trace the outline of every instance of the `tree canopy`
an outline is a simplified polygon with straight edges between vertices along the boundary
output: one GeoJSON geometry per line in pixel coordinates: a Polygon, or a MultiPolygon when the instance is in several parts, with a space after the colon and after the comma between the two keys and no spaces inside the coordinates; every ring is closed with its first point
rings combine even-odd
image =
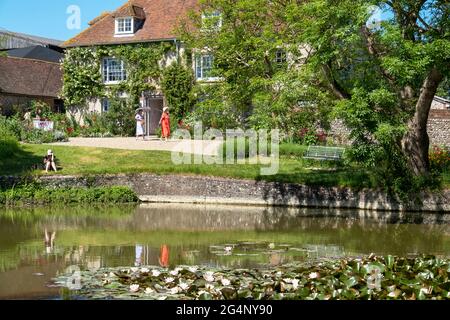
{"type": "Polygon", "coordinates": [[[223,101],[238,110],[252,111],[252,117],[260,123],[265,117],[269,125],[287,128],[294,123],[293,116],[300,110],[311,110],[312,119],[321,120],[321,115],[330,114],[343,120],[351,132],[353,158],[366,165],[399,178],[401,184],[413,184],[415,177],[427,177],[431,174],[428,157],[429,141],[426,129],[430,107],[437,90],[448,92],[448,80],[450,76],[450,7],[447,0],[307,0],[202,0],[202,12],[221,12],[221,28],[206,27],[201,14],[192,15],[191,22],[182,28],[184,38],[189,47],[206,49],[213,54],[215,72],[224,80],[213,89],[220,94],[223,101]],[[286,54],[286,61],[277,61],[277,53],[282,49],[286,54]],[[379,12],[380,21],[373,21],[374,12],[379,12]]]}

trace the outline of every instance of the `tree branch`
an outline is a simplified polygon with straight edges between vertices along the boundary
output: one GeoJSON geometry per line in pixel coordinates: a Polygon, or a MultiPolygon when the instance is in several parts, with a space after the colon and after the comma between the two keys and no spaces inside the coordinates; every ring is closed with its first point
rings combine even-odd
{"type": "Polygon", "coordinates": [[[345,89],[338,83],[332,74],[331,68],[329,63],[322,66],[322,70],[324,74],[327,79],[327,86],[330,91],[339,99],[343,100],[344,99],[348,99],[351,97],[349,93],[347,93],[345,89]]]}
{"type": "Polygon", "coordinates": [[[395,86],[395,80],[393,76],[389,74],[389,72],[381,66],[379,59],[381,55],[375,47],[375,42],[373,38],[371,33],[367,27],[368,26],[363,26],[362,29],[362,33],[365,39],[366,43],[366,47],[370,55],[371,55],[377,60],[378,64],[377,64],[380,71],[384,78],[388,81],[390,85],[395,86]]]}
{"type": "Polygon", "coordinates": [[[418,14],[417,17],[420,22],[421,23],[428,29],[423,29],[423,28],[417,25],[417,27],[421,30],[425,31],[426,32],[432,30],[436,31],[437,33],[442,34],[442,30],[440,29],[438,29],[430,25],[418,14]]]}
{"type": "Polygon", "coordinates": [[[416,104],[416,109],[415,122],[416,128],[419,128],[426,131],[426,125],[428,118],[430,108],[438,87],[440,83],[443,79],[443,74],[435,67],[433,67],[428,74],[423,83],[420,92],[419,98],[416,104]]]}

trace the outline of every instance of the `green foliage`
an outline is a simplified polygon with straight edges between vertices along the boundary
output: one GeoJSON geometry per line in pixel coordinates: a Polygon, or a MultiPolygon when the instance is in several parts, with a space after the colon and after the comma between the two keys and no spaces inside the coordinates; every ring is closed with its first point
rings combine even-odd
{"type": "Polygon", "coordinates": [[[66,133],[62,131],[45,131],[40,129],[36,129],[32,128],[33,129],[24,129],[21,137],[23,142],[35,144],[39,144],[57,142],[64,142],[68,140],[66,133]]]}
{"type": "Polygon", "coordinates": [[[450,77],[447,77],[441,84],[438,88],[436,95],[447,99],[450,99],[450,77]]]}
{"type": "MultiPolygon", "coordinates": [[[[89,48],[74,48],[69,50],[63,63],[64,79],[63,96],[67,105],[83,109],[89,101],[100,98],[108,98],[111,104],[110,109],[105,116],[97,116],[101,121],[94,124],[87,115],[88,123],[85,128],[77,128],[76,122],[72,120],[71,132],[85,136],[107,136],[111,135],[130,136],[134,135],[135,122],[134,117],[134,112],[139,106],[139,99],[143,92],[152,92],[156,90],[155,83],[161,83],[164,66],[161,62],[173,48],[173,44],[163,43],[154,43],[150,44],[133,44],[118,46],[101,46],[89,48]],[[114,57],[124,61],[127,74],[127,79],[116,85],[107,85],[103,83],[101,71],[103,58],[114,57]]],[[[184,91],[180,94],[173,91],[171,95],[174,103],[183,97],[184,91]]],[[[177,84],[182,86],[185,84],[177,84]]]]}
{"type": "Polygon", "coordinates": [[[49,119],[52,115],[54,115],[52,111],[50,106],[46,103],[41,101],[33,100],[31,102],[29,110],[31,111],[31,116],[32,118],[36,118],[38,117],[43,120],[45,119],[49,119]]]}
{"type": "Polygon", "coordinates": [[[441,146],[433,146],[429,154],[430,162],[432,169],[439,171],[437,172],[442,172],[446,170],[450,170],[450,148],[445,146],[439,147],[441,146]]]}
{"type": "Polygon", "coordinates": [[[18,142],[16,138],[12,136],[6,136],[2,135],[1,137],[0,135],[0,160],[2,160],[2,162],[4,158],[11,157],[16,153],[21,150],[18,142]]]}
{"type": "MultiPolygon", "coordinates": [[[[409,258],[388,255],[384,257],[371,255],[360,258],[328,259],[319,263],[297,263],[269,268],[247,269],[238,269],[202,267],[180,267],[177,272],[161,268],[156,268],[158,272],[151,272],[143,269],[136,271],[129,268],[104,268],[94,272],[86,271],[81,273],[83,287],[79,293],[83,297],[94,299],[105,299],[113,295],[126,299],[156,299],[211,300],[430,300],[446,300],[450,298],[450,294],[448,286],[450,267],[449,259],[425,255],[409,258]],[[185,288],[177,287],[182,283],[186,284],[185,288]],[[170,277],[174,281],[164,281],[170,277]],[[131,291],[131,285],[136,289],[131,291]]],[[[71,274],[63,274],[56,281],[65,285],[71,274]]]]}
{"type": "MultiPolygon", "coordinates": [[[[448,8],[440,1],[353,1],[347,0],[336,2],[325,0],[314,0],[288,5],[286,24],[289,30],[286,36],[286,43],[306,43],[310,48],[310,55],[301,70],[305,83],[324,93],[329,93],[335,102],[334,116],[343,119],[345,124],[351,131],[352,149],[349,153],[350,158],[378,173],[379,178],[388,189],[403,195],[407,192],[413,193],[430,185],[429,180],[433,176],[419,177],[412,164],[416,152],[407,151],[402,143],[409,131],[408,124],[415,113],[422,112],[426,114],[427,110],[424,105],[417,102],[426,78],[435,68],[446,78],[450,69],[448,55],[450,43],[446,34],[448,30],[448,8]],[[384,21],[376,28],[368,26],[372,5],[392,14],[392,18],[384,21]],[[425,23],[409,20],[420,15],[425,23]]],[[[419,146],[426,155],[427,144],[423,144],[419,146]]],[[[426,172],[428,168],[421,168],[421,172],[426,172]]],[[[414,135],[412,139],[420,139],[414,135]]]]}
{"type": "Polygon", "coordinates": [[[6,205],[29,204],[45,204],[54,203],[58,204],[81,203],[122,203],[137,202],[139,197],[130,189],[126,187],[106,187],[84,188],[70,188],[58,189],[44,188],[37,184],[30,184],[28,185],[23,185],[13,188],[0,191],[0,204],[6,205]]]}
{"type": "Polygon", "coordinates": [[[14,137],[18,140],[20,140],[22,135],[23,125],[20,120],[18,116],[9,117],[1,116],[0,114],[0,135],[1,137],[6,136],[10,136],[14,137]]]}
{"type": "Polygon", "coordinates": [[[51,113],[50,108],[45,103],[33,102],[32,104],[33,108],[33,112],[35,115],[39,108],[41,117],[45,117],[49,120],[54,122],[54,131],[45,131],[33,128],[31,123],[27,121],[21,121],[18,114],[11,117],[0,116],[0,134],[3,136],[11,136],[18,140],[23,142],[39,144],[44,143],[67,141],[66,126],[66,119],[65,115],[51,113]]]}
{"type": "Polygon", "coordinates": [[[63,76],[63,84],[62,95],[67,106],[75,106],[84,105],[86,101],[102,95],[103,91],[101,69],[101,57],[98,50],[92,50],[91,48],[80,47],[67,50],[62,64],[63,76]]]}
{"type": "Polygon", "coordinates": [[[193,89],[194,79],[192,71],[188,68],[180,63],[174,63],[164,70],[162,80],[162,88],[169,107],[171,108],[171,114],[176,122],[183,119],[186,114],[191,111],[194,103],[193,89]]]}
{"type": "Polygon", "coordinates": [[[109,137],[114,135],[110,132],[116,127],[111,123],[117,123],[117,121],[110,121],[114,115],[114,113],[110,115],[106,113],[94,113],[92,114],[86,114],[84,118],[84,126],[82,126],[75,131],[75,135],[76,134],[83,137],[109,137]]]}
{"type": "Polygon", "coordinates": [[[223,132],[227,129],[236,127],[242,124],[243,113],[225,100],[223,96],[224,92],[221,85],[209,84],[211,85],[197,86],[194,89],[194,93],[197,98],[197,102],[192,112],[187,115],[184,119],[184,124],[193,129],[198,122],[201,122],[204,130],[211,128],[217,129],[223,132]]]}
{"type": "Polygon", "coordinates": [[[114,135],[127,136],[134,136],[136,124],[134,116],[136,108],[137,109],[136,105],[128,103],[128,102],[121,99],[110,100],[110,108],[104,116],[106,123],[106,129],[114,135]]]}
{"type": "Polygon", "coordinates": [[[64,74],[63,96],[68,106],[83,106],[90,100],[101,97],[105,97],[118,98],[119,93],[127,92],[129,103],[135,106],[139,102],[139,98],[143,91],[152,91],[156,89],[151,80],[159,82],[161,78],[162,72],[160,62],[168,51],[172,48],[171,44],[164,43],[160,44],[109,46],[101,46],[89,48],[75,48],[68,50],[62,66],[64,74]],[[123,60],[125,63],[127,74],[127,79],[119,84],[114,86],[108,86],[103,83],[101,71],[103,58],[114,57],[123,60]]]}
{"type": "Polygon", "coordinates": [[[285,19],[286,4],[279,2],[255,0],[230,1],[226,0],[199,1],[203,12],[221,12],[221,26],[217,27],[217,21],[202,20],[201,13],[193,14],[189,20],[198,28],[195,32],[188,23],[180,26],[180,33],[190,48],[209,48],[202,51],[194,50],[193,59],[201,53],[213,54],[214,59],[212,76],[219,77],[219,81],[212,83],[199,83],[196,89],[199,102],[195,107],[193,117],[198,121],[202,121],[205,127],[212,127],[221,129],[237,127],[260,129],[280,129],[287,140],[300,141],[298,134],[302,128],[320,129],[325,130],[329,129],[329,113],[334,103],[329,94],[308,85],[307,79],[300,71],[298,67],[303,58],[297,43],[297,47],[286,38],[285,19]],[[276,61],[277,54],[280,50],[286,56],[286,61],[276,61]]]}

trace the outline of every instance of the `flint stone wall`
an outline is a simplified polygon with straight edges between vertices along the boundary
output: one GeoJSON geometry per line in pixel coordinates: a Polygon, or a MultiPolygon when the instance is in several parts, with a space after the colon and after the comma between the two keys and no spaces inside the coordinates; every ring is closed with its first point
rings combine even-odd
{"type": "MultiPolygon", "coordinates": [[[[44,176],[37,178],[37,181],[50,188],[84,187],[101,186],[127,186],[134,190],[144,202],[200,203],[230,204],[241,205],[263,205],[326,208],[342,208],[396,211],[419,211],[450,212],[450,189],[444,190],[439,193],[424,193],[418,194],[414,202],[403,203],[381,191],[373,190],[353,190],[349,188],[327,187],[316,187],[297,184],[233,179],[201,176],[176,175],[134,174],[132,175],[102,175],[85,177],[77,176],[44,176]]],[[[8,187],[18,183],[21,178],[7,177],[0,177],[0,183],[8,187]]]]}

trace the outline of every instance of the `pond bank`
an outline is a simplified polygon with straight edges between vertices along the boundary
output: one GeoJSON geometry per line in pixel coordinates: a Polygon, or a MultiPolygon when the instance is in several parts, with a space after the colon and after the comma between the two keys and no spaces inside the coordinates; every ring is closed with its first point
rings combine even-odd
{"type": "MultiPolygon", "coordinates": [[[[353,190],[349,188],[308,186],[297,184],[236,179],[187,175],[126,174],[119,175],[69,176],[41,176],[34,179],[45,187],[56,188],[115,186],[125,186],[134,190],[142,202],[158,203],[188,203],[250,205],[301,207],[359,209],[393,211],[415,211],[450,212],[450,189],[445,189],[437,193],[423,192],[417,195],[417,202],[403,203],[381,191],[365,189],[361,190],[353,190]]],[[[0,177],[0,184],[7,187],[16,185],[26,178],[16,177],[0,177]]]]}

